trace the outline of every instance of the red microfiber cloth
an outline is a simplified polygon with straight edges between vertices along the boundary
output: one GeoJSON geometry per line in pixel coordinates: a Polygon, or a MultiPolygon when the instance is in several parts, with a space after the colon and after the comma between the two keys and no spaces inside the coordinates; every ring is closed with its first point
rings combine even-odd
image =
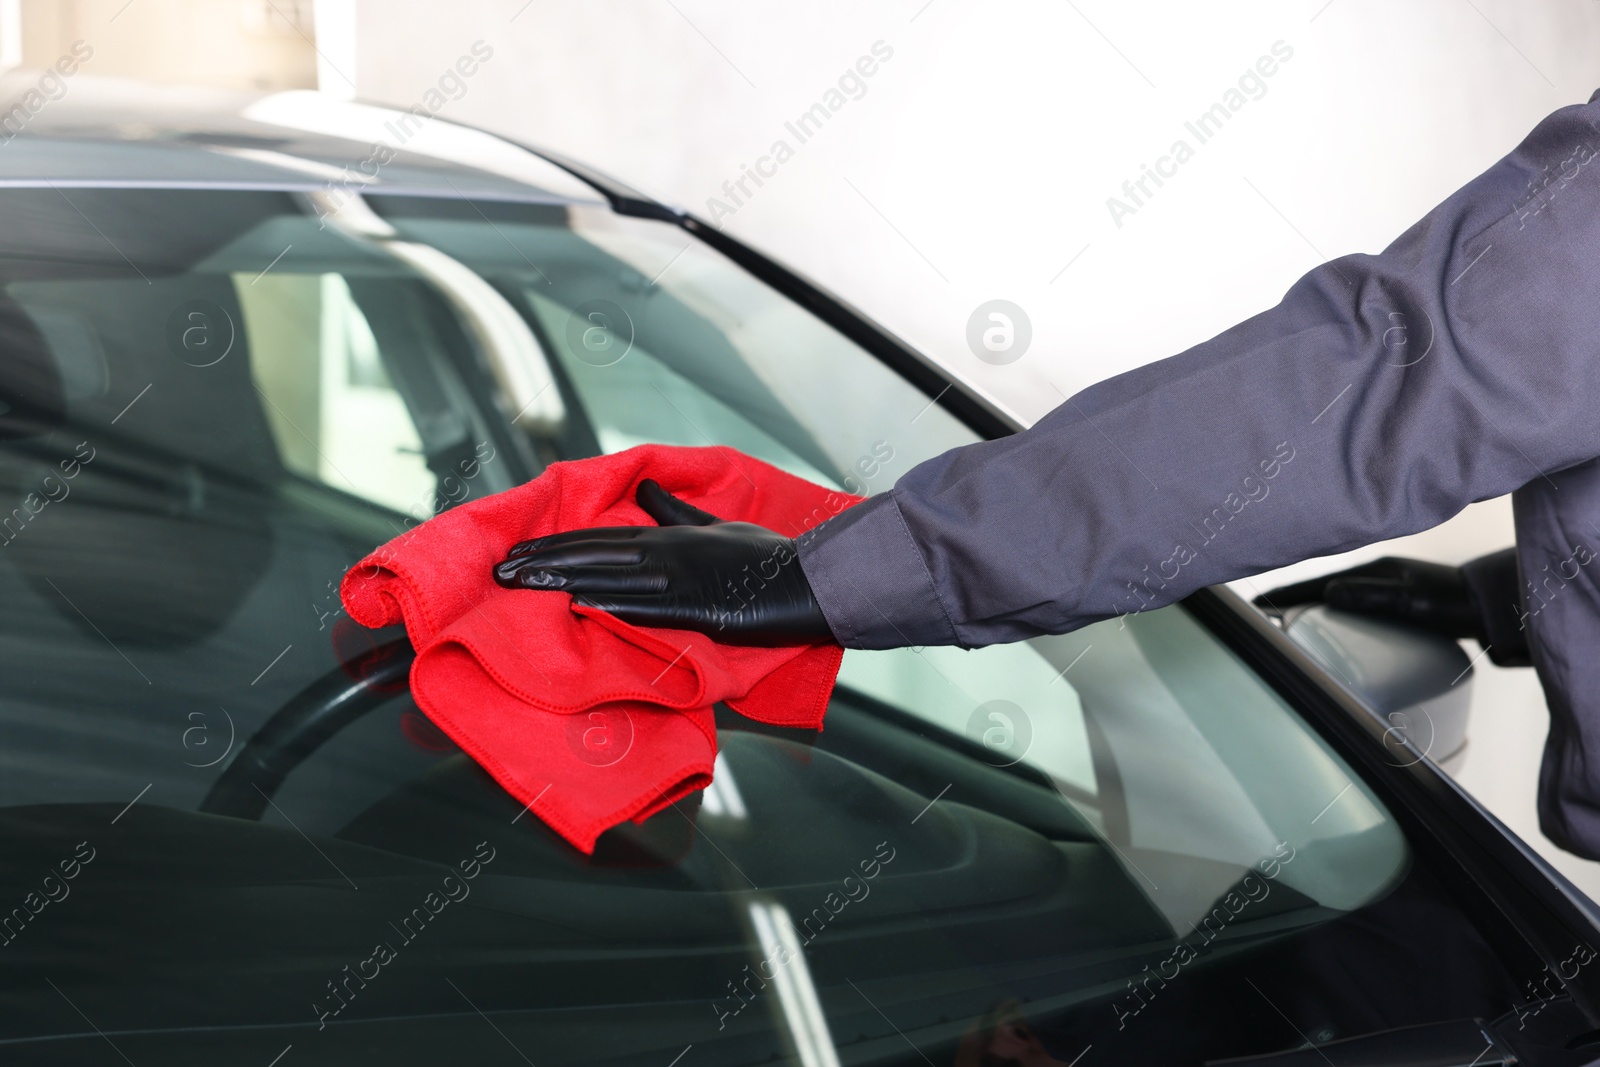
{"type": "Polygon", "coordinates": [[[644,445],[611,456],[557,463],[526,485],[457,507],[420,525],[374,551],[349,571],[341,583],[341,599],[353,620],[373,628],[403,622],[417,655],[409,680],[418,707],[518,800],[580,850],[591,853],[599,833],[626,820],[642,821],[681,797],[710,784],[717,745],[711,705],[720,701],[757,722],[819,730],[844,650],[833,644],[772,648],[729,646],[692,631],[637,628],[598,610],[576,607],[565,592],[503,589],[493,581],[492,568],[515,542],[585,527],[656,524],[633,500],[640,480],[653,477],[666,490],[723,519],[755,522],[792,538],[862,499],[820,487],[730,449],[644,445]]]}

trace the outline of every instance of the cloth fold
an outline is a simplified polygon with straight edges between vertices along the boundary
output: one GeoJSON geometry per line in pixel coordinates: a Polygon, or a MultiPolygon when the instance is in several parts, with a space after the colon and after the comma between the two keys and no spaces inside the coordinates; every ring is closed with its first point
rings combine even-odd
{"type": "Polygon", "coordinates": [[[554,464],[531,483],[450,510],[386,543],[354,566],[341,581],[341,598],[351,619],[373,628],[403,623],[417,655],[410,677],[412,697],[423,712],[532,812],[577,848],[591,853],[599,833],[626,820],[640,822],[687,794],[710,784],[717,745],[711,705],[722,702],[753,721],[820,730],[843,651],[837,644],[763,648],[722,645],[697,632],[634,627],[598,610],[575,607],[568,593],[503,589],[492,580],[492,568],[517,541],[585,527],[655,524],[633,499],[638,483],[647,476],[687,501],[722,518],[756,523],[793,538],[862,499],[826,489],[731,449],[643,445],[614,455],[554,464]]]}

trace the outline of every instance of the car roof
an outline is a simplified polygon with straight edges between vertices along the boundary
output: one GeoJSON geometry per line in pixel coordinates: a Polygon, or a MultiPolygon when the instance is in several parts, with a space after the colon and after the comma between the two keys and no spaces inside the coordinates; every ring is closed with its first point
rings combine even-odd
{"type": "Polygon", "coordinates": [[[230,90],[18,68],[0,74],[0,188],[75,187],[257,189],[345,193],[381,193],[596,206],[624,214],[677,224],[842,332],[985,436],[1002,436],[1022,426],[1017,416],[960,375],[920,353],[842,299],[723,232],[580,162],[457,122],[449,98],[422,99],[407,108],[343,100],[310,89],[265,93],[230,90]]]}
{"type": "Polygon", "coordinates": [[[264,94],[150,83],[77,74],[68,78],[36,70],[11,70],[0,81],[0,186],[81,186],[314,189],[354,192],[387,192],[606,205],[607,201],[594,187],[532,151],[496,135],[451,121],[449,98],[434,108],[422,101],[408,109],[341,100],[307,89],[264,94]]]}

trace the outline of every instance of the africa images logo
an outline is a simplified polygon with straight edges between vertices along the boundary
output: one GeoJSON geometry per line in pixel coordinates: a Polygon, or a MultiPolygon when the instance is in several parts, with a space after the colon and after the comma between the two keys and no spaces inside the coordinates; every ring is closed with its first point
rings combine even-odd
{"type": "Polygon", "coordinates": [[[594,709],[566,716],[565,736],[570,750],[580,761],[601,768],[621,761],[630,751],[634,738],[633,720],[626,709],[606,709],[594,709]]]}
{"type": "Polygon", "coordinates": [[[983,746],[985,761],[996,767],[1010,767],[1021,761],[1028,751],[1032,740],[1030,719],[1019,705],[1007,699],[996,699],[987,701],[975,708],[969,717],[966,734],[983,746]]]}
{"type": "Polygon", "coordinates": [[[1031,341],[1031,321],[1023,309],[1013,302],[995,298],[980,305],[970,314],[966,328],[966,338],[969,348],[977,358],[986,363],[999,366],[1014,363],[1025,354],[1031,341]]]}

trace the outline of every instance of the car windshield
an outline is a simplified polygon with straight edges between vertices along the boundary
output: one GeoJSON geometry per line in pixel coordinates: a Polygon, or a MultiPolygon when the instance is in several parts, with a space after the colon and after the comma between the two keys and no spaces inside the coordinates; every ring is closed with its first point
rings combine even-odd
{"type": "Polygon", "coordinates": [[[719,707],[720,754],[712,787],[579,853],[529,816],[416,710],[394,665],[397,631],[367,632],[342,615],[338,579],[363,554],[433,514],[535,478],[547,464],[652,443],[732,446],[814,481],[865,495],[885,490],[914,464],[977,438],[941,406],[807,311],[679,228],[582,205],[389,195],[323,201],[297,192],[57,188],[0,190],[0,627],[0,947],[0,1045],[12,1056],[138,1062],[282,1062],[795,1063],[1181,1063],[1286,1050],[1414,1023],[1501,1016],[1519,996],[1507,969],[1373,790],[1268,686],[1180,606],[1005,647],[849,652],[821,734],[763,727],[719,707]],[[361,678],[371,710],[338,717],[361,678]]]}

